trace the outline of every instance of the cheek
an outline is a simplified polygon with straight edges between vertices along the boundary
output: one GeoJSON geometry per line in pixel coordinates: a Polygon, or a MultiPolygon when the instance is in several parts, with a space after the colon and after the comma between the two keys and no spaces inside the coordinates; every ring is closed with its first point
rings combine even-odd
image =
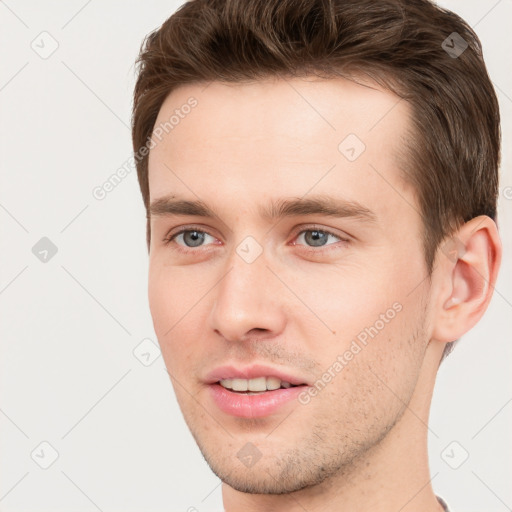
{"type": "Polygon", "coordinates": [[[153,261],[150,262],[148,281],[148,293],[149,305],[155,328],[158,337],[165,335],[169,329],[175,330],[174,326],[181,322],[180,318],[186,319],[186,315],[193,305],[198,299],[198,293],[193,273],[185,273],[176,268],[169,267],[162,262],[155,256],[153,261]]]}
{"type": "MultiPolygon", "coordinates": [[[[330,337],[334,340],[348,341],[366,329],[372,332],[388,331],[395,318],[400,315],[400,310],[413,286],[408,284],[408,280],[404,279],[399,266],[379,256],[378,261],[362,261],[350,264],[345,262],[341,265],[330,265],[282,270],[283,281],[293,283],[293,293],[300,301],[291,299],[289,316],[299,322],[304,330],[313,329],[323,338],[330,337]]],[[[364,332],[361,336],[364,342],[364,332]]]]}
{"type": "Polygon", "coordinates": [[[427,340],[422,328],[425,321],[424,296],[428,291],[424,284],[419,286],[420,265],[407,276],[402,270],[401,265],[381,260],[382,267],[368,265],[364,267],[345,269],[306,277],[298,281],[297,293],[322,322],[309,315],[295,316],[300,323],[304,341],[310,343],[309,350],[314,356],[323,372],[333,372],[342,392],[346,386],[364,387],[369,396],[374,395],[376,389],[385,394],[385,387],[378,377],[395,388],[401,388],[407,394],[401,383],[408,389],[417,376],[418,368],[427,340]],[[359,383],[352,382],[344,379],[354,379],[359,383]],[[335,333],[330,332],[322,323],[335,333]]]}
{"type": "Polygon", "coordinates": [[[369,336],[366,344],[362,343],[356,338],[350,338],[339,342],[336,350],[327,357],[323,356],[321,363],[325,372],[334,374],[330,381],[312,402],[312,406],[318,408],[318,417],[333,417],[348,432],[354,432],[353,436],[360,431],[360,426],[364,424],[369,436],[377,435],[386,426],[391,427],[413,394],[421,368],[423,338],[416,314],[404,309],[374,337],[369,336]],[[335,367],[335,361],[342,363],[335,367]]]}
{"type": "Polygon", "coordinates": [[[174,292],[163,275],[154,271],[150,271],[148,286],[148,293],[149,305],[155,331],[159,340],[161,341],[166,331],[173,326],[172,304],[175,302],[174,292]]]}
{"type": "Polygon", "coordinates": [[[170,279],[170,272],[163,272],[150,265],[149,279],[148,284],[148,293],[149,305],[154,327],[160,346],[165,363],[169,371],[174,374],[173,369],[173,363],[176,359],[177,351],[173,349],[176,342],[179,338],[176,336],[180,328],[179,304],[183,304],[178,299],[178,294],[182,295],[184,293],[179,284],[170,279]]]}
{"type": "Polygon", "coordinates": [[[154,327],[166,366],[173,375],[184,374],[184,369],[192,367],[194,360],[194,351],[200,351],[201,347],[191,341],[199,339],[204,332],[204,318],[201,316],[205,310],[207,297],[201,300],[208,288],[204,282],[199,280],[190,271],[149,264],[150,268],[148,280],[148,293],[149,305],[154,327]]]}

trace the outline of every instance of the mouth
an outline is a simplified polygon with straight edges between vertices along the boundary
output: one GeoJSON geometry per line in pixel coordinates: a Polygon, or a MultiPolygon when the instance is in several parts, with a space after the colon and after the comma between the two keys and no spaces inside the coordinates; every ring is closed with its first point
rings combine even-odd
{"type": "Polygon", "coordinates": [[[236,391],[221,384],[216,382],[209,385],[210,397],[219,410],[228,415],[243,418],[258,418],[267,417],[277,413],[281,413],[295,402],[295,406],[299,404],[298,397],[307,386],[305,385],[296,385],[288,387],[280,387],[272,390],[258,391],[236,391]]]}
{"type": "Polygon", "coordinates": [[[210,398],[220,411],[228,415],[243,418],[260,418],[283,412],[283,410],[299,403],[297,398],[309,385],[303,378],[285,373],[279,369],[261,365],[255,365],[244,369],[233,366],[225,366],[214,370],[208,374],[204,380],[209,390],[210,398]]]}

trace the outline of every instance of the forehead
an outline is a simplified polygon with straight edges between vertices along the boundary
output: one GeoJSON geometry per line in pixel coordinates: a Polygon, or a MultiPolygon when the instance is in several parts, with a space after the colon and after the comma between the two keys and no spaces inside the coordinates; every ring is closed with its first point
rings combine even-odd
{"type": "Polygon", "coordinates": [[[310,78],[294,79],[271,79],[241,84],[228,84],[217,82],[182,86],[171,93],[161,107],[155,126],[153,139],[156,144],[149,154],[150,199],[162,197],[172,191],[185,195],[201,190],[202,198],[214,200],[222,196],[234,199],[242,194],[248,198],[252,192],[269,196],[289,195],[302,196],[312,189],[322,194],[336,190],[342,195],[350,198],[366,196],[369,201],[376,200],[375,194],[393,194],[392,190],[383,190],[384,181],[389,180],[396,186],[404,188],[406,184],[400,183],[397,156],[400,152],[409,126],[410,106],[395,95],[368,83],[363,84],[344,79],[323,80],[310,78]]]}

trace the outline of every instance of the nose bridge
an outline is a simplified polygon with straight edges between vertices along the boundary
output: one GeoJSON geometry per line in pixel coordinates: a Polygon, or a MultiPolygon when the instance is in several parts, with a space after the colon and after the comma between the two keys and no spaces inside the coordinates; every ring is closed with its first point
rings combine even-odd
{"type": "Polygon", "coordinates": [[[241,340],[253,329],[265,330],[270,331],[270,335],[276,335],[283,329],[285,320],[282,306],[279,302],[279,294],[274,293],[275,288],[280,284],[267,267],[267,260],[261,246],[254,239],[246,238],[234,250],[226,264],[227,272],[224,277],[219,283],[211,315],[211,327],[225,338],[231,341],[241,340]]]}

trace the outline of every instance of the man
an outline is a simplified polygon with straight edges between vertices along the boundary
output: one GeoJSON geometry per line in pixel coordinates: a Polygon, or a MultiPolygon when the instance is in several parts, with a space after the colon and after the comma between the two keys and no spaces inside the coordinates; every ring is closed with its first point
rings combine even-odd
{"type": "Polygon", "coordinates": [[[221,480],[225,511],[329,511],[430,512],[448,509],[431,487],[427,456],[427,428],[430,403],[438,366],[457,340],[478,322],[490,302],[501,259],[501,245],[495,222],[500,139],[498,103],[483,61],[478,38],[463,20],[425,0],[260,0],[242,1],[198,0],[186,3],[146,40],[140,54],[133,115],[133,141],[143,199],[148,213],[149,299],[155,330],[184,418],[211,469],[221,480]]]}

